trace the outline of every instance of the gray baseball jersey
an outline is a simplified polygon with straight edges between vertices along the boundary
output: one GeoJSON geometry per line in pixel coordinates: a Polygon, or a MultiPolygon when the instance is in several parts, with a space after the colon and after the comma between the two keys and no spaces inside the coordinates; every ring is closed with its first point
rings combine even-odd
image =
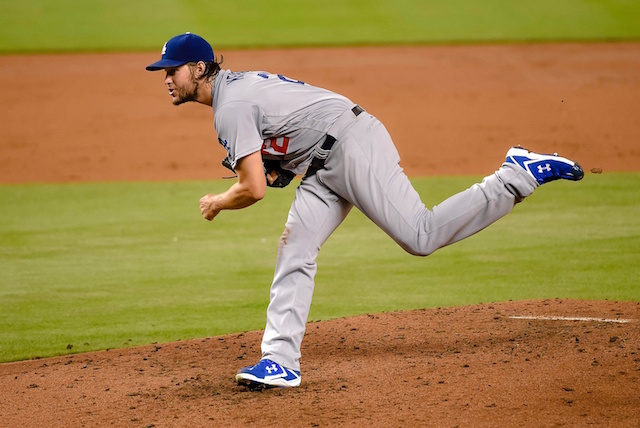
{"type": "Polygon", "coordinates": [[[316,144],[324,137],[332,123],[347,109],[354,104],[343,96],[327,90],[289,79],[282,75],[276,75],[265,72],[233,72],[223,69],[216,78],[212,88],[214,121],[219,140],[228,152],[230,163],[234,167],[239,159],[260,150],[264,159],[277,159],[282,161],[281,166],[298,174],[304,173],[316,144]]]}
{"type": "Polygon", "coordinates": [[[232,166],[242,157],[261,150],[264,157],[282,160],[286,167],[300,174],[304,171],[316,147],[328,134],[337,139],[322,168],[314,175],[304,179],[298,187],[280,242],[262,345],[262,356],[291,369],[299,370],[300,349],[313,294],[317,255],[321,246],[355,206],[409,253],[423,256],[478,232],[511,211],[517,201],[531,194],[538,184],[523,168],[506,163],[481,182],[427,210],[399,164],[400,157],[385,127],[372,115],[353,108],[354,104],[343,96],[277,75],[261,72],[233,73],[225,69],[215,78],[212,91],[215,126],[220,142],[226,147],[232,166]]]}

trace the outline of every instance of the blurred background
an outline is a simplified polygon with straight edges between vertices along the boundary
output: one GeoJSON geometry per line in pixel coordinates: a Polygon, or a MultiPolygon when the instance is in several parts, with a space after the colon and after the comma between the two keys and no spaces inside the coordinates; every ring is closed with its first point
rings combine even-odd
{"type": "Polygon", "coordinates": [[[272,0],[267,2],[254,0],[221,1],[189,0],[156,1],[98,0],[3,0],[0,4],[0,52],[52,52],[157,50],[159,41],[186,31],[196,32],[220,48],[240,48],[343,45],[455,43],[509,41],[627,40],[640,38],[640,3],[633,0],[578,0],[521,2],[508,0],[328,0],[313,2],[301,0],[272,0]]]}

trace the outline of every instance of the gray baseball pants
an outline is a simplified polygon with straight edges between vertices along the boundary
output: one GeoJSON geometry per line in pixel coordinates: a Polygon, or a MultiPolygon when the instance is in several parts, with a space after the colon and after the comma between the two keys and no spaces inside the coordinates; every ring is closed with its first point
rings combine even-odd
{"type": "Polygon", "coordinates": [[[396,148],[383,124],[365,111],[356,118],[349,109],[328,132],[338,140],[326,160],[325,168],[318,171],[316,175],[304,179],[297,189],[279,245],[274,278],[271,287],[266,326],[261,346],[262,356],[294,370],[300,370],[300,349],[311,304],[317,267],[316,260],[320,248],[355,206],[407,251],[413,255],[426,256],[443,247],[475,234],[511,211],[516,203],[533,192],[538,183],[522,169],[511,164],[504,164],[493,174],[484,178],[481,182],[447,199],[430,210],[426,208],[399,164],[400,158],[396,148]]]}

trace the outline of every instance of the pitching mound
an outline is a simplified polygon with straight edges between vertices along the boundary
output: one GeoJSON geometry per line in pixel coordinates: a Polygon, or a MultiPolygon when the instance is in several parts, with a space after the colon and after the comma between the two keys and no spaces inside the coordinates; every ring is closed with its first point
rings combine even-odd
{"type": "Polygon", "coordinates": [[[640,303],[543,300],[376,314],[309,324],[303,347],[301,388],[250,393],[232,380],[238,368],[257,361],[261,331],[204,339],[0,365],[0,393],[5,403],[0,426],[24,426],[69,427],[91,426],[146,427],[268,426],[278,427],[369,426],[401,427],[412,426],[638,426],[640,422],[640,303]]]}

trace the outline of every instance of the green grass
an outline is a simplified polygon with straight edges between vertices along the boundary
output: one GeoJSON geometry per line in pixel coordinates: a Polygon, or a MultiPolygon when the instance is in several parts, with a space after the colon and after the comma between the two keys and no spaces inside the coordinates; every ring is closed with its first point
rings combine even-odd
{"type": "Polygon", "coordinates": [[[224,2],[197,0],[173,0],[169,1],[141,0],[135,1],[113,0],[3,0],[0,4],[0,52],[89,51],[118,50],[159,50],[163,42],[173,35],[187,31],[197,33],[208,39],[217,48],[247,47],[425,43],[636,39],[640,39],[640,2],[633,0],[540,0],[529,2],[505,0],[379,0],[374,2],[361,0],[326,0],[319,2],[296,0],[243,0],[224,2]]]}
{"type": "MultiPolygon", "coordinates": [[[[230,185],[227,181],[164,183],[104,183],[0,186],[0,362],[208,336],[263,328],[277,244],[295,188],[270,189],[266,199],[249,209],[223,213],[210,224],[199,217],[198,200],[206,192],[218,192],[230,185]]],[[[506,217],[481,233],[425,258],[409,256],[358,212],[354,211],[322,249],[311,320],[318,320],[363,313],[498,301],[556,297],[640,301],[639,270],[640,240],[640,173],[589,175],[580,183],[557,182],[543,187],[506,217]]],[[[479,177],[414,179],[425,203],[430,207],[476,181],[479,177]]]]}

